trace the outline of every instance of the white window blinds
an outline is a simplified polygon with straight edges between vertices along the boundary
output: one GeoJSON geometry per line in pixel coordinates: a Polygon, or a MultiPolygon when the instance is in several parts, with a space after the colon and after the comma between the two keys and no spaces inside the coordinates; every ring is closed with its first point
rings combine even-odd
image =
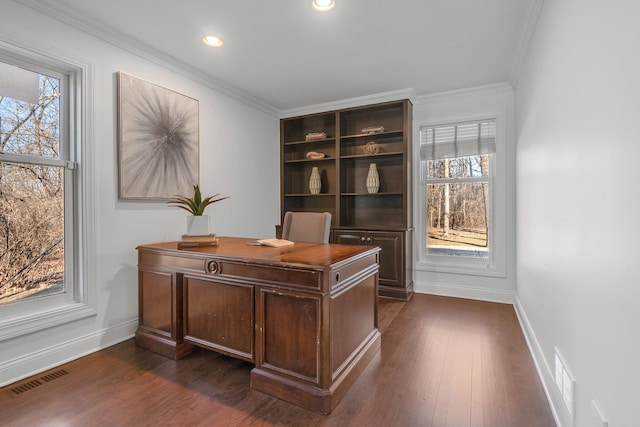
{"type": "Polygon", "coordinates": [[[495,145],[496,131],[495,120],[483,120],[485,121],[469,122],[437,126],[426,126],[420,128],[420,151],[421,161],[451,158],[495,153],[495,145]]]}
{"type": "Polygon", "coordinates": [[[22,101],[33,104],[37,104],[39,100],[39,86],[40,78],[39,74],[4,62],[0,62],[0,97],[6,97],[22,101]]]}

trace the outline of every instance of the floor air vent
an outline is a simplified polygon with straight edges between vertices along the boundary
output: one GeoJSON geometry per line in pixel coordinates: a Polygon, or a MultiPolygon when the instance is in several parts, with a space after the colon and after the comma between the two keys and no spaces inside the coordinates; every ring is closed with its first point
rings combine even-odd
{"type": "Polygon", "coordinates": [[[45,382],[49,382],[59,378],[68,374],[70,373],[65,370],[59,370],[43,376],[40,379],[45,382]]]}
{"type": "Polygon", "coordinates": [[[12,388],[11,391],[16,394],[20,394],[26,392],[44,384],[69,374],[69,372],[65,370],[59,370],[43,376],[38,379],[28,381],[17,386],[12,388]]]}

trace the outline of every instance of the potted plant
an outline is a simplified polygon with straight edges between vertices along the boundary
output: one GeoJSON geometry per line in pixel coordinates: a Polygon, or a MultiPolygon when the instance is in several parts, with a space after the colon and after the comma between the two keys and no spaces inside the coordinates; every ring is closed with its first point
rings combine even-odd
{"type": "Polygon", "coordinates": [[[206,208],[210,205],[228,198],[229,196],[216,198],[220,195],[220,193],[207,197],[203,199],[198,185],[194,185],[194,194],[190,197],[176,195],[168,203],[169,206],[176,207],[185,210],[191,214],[187,219],[187,236],[200,236],[209,235],[209,215],[203,215],[206,208]]]}

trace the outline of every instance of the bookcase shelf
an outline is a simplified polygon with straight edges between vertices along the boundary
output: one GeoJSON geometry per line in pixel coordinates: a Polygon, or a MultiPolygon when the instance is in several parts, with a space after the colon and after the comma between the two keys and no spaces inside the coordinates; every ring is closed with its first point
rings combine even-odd
{"type": "Polygon", "coordinates": [[[348,244],[375,244],[381,246],[380,265],[380,295],[407,299],[413,294],[412,269],[412,208],[411,173],[408,169],[411,159],[412,104],[408,99],[281,119],[281,211],[282,219],[287,211],[328,212],[332,214],[332,242],[348,244]],[[366,187],[367,175],[372,162],[376,165],[380,183],[377,193],[369,193],[366,187]],[[321,194],[310,194],[309,181],[313,167],[317,167],[321,177],[321,194]],[[326,139],[307,140],[307,134],[326,134],[326,139]],[[310,151],[324,154],[325,158],[317,159],[306,158],[310,151]],[[366,128],[377,128],[380,132],[366,133],[366,128]]]}
{"type": "Polygon", "coordinates": [[[318,159],[306,159],[308,158],[289,160],[285,160],[284,164],[285,163],[303,163],[318,162],[335,161],[335,158],[325,157],[326,158],[318,159]]]}
{"type": "Polygon", "coordinates": [[[297,141],[287,142],[283,144],[286,146],[294,146],[301,145],[308,146],[319,145],[325,143],[330,144],[334,144],[335,142],[335,138],[325,138],[327,139],[318,140],[314,140],[306,141],[308,140],[297,141]]]}
{"type": "MultiPolygon", "coordinates": [[[[306,193],[308,194],[287,194],[283,196],[286,198],[307,198],[311,199],[315,198],[332,197],[336,197],[336,194],[332,193],[316,194],[310,194],[306,193]]],[[[336,203],[333,201],[331,201],[331,203],[336,203]]]]}

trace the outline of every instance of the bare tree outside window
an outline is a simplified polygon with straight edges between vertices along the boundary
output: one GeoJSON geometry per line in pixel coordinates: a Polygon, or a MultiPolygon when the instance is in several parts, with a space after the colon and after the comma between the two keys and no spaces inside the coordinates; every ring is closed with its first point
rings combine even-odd
{"type": "Polygon", "coordinates": [[[491,245],[490,238],[490,188],[493,174],[491,170],[492,158],[495,152],[495,120],[482,120],[478,121],[420,127],[421,178],[426,198],[426,230],[425,242],[428,255],[438,255],[489,258],[491,245]]]}
{"type": "MultiPolygon", "coordinates": [[[[15,87],[4,88],[0,86],[0,305],[12,302],[65,291],[64,278],[64,219],[65,159],[61,157],[61,79],[39,74],[37,80],[37,103],[17,99],[15,87]]],[[[17,69],[27,75],[31,71],[17,69]]]]}
{"type": "Polygon", "coordinates": [[[488,155],[482,155],[429,161],[429,180],[434,183],[427,183],[427,248],[437,254],[476,256],[484,258],[488,256],[488,173],[488,155]]]}

